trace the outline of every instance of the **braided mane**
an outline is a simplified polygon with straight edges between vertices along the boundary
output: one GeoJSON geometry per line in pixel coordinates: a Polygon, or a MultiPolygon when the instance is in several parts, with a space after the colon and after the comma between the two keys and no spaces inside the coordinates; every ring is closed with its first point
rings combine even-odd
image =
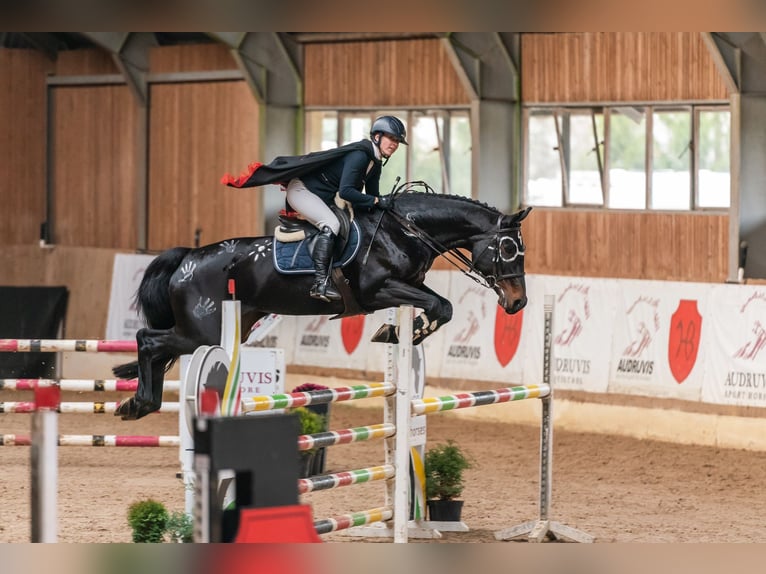
{"type": "Polygon", "coordinates": [[[423,182],[409,182],[400,186],[401,191],[397,193],[406,194],[419,194],[432,195],[443,198],[449,198],[485,208],[494,213],[502,215],[502,213],[496,208],[488,204],[465,196],[453,194],[443,194],[437,193],[429,186],[423,182]],[[415,185],[420,185],[425,187],[425,190],[417,189],[415,185]]]}
{"type": "Polygon", "coordinates": [[[481,202],[468,197],[452,194],[440,194],[441,197],[449,198],[479,206],[483,207],[497,214],[501,214],[501,212],[496,208],[484,202],[481,202]]]}

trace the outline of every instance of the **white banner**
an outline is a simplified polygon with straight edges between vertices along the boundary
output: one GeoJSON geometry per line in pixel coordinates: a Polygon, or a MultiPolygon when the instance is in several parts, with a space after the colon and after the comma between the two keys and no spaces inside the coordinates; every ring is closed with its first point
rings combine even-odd
{"type": "Polygon", "coordinates": [[[291,364],[295,363],[294,353],[295,345],[294,346],[296,328],[296,324],[299,318],[295,316],[279,315],[280,318],[278,322],[261,341],[252,340],[248,333],[248,339],[244,346],[250,348],[280,348],[284,350],[284,359],[287,364],[291,364]]]}
{"type": "Polygon", "coordinates": [[[449,291],[453,307],[453,318],[445,330],[443,354],[440,359],[442,375],[455,378],[497,381],[499,387],[522,383],[522,361],[519,357],[518,351],[522,336],[524,312],[509,316],[498,304],[498,296],[494,291],[476,283],[461,273],[453,273],[449,291]]]}
{"type": "Polygon", "coordinates": [[[145,326],[143,320],[137,315],[134,299],[147,265],[155,258],[151,255],[131,254],[115,254],[113,266],[113,273],[105,337],[106,339],[123,340],[134,340],[137,330],[145,326]]]}
{"type": "Polygon", "coordinates": [[[766,286],[746,286],[716,285],[712,290],[709,309],[710,339],[706,373],[702,391],[702,400],[711,403],[766,407],[766,286]]]}
{"type": "Polygon", "coordinates": [[[547,277],[545,281],[545,292],[554,295],[553,344],[552,380],[556,388],[606,393],[609,380],[609,358],[608,351],[611,347],[612,329],[616,300],[614,282],[601,279],[586,279],[574,277],[547,277]]]}
{"type": "MultiPolygon", "coordinates": [[[[552,384],[555,388],[603,393],[608,392],[747,406],[766,406],[766,319],[766,287],[534,275],[526,276],[529,305],[520,313],[509,317],[497,305],[496,293],[475,284],[456,271],[429,272],[428,285],[453,303],[453,320],[425,341],[426,377],[493,381],[498,386],[542,383],[544,294],[554,295],[552,384]]],[[[330,317],[288,317],[267,336],[266,342],[285,349],[286,364],[385,372],[386,346],[369,342],[373,334],[386,320],[386,310],[369,315],[330,321],[330,317]]]]}
{"type": "Polygon", "coordinates": [[[692,283],[676,283],[653,281],[616,282],[617,306],[613,327],[613,341],[611,357],[609,391],[620,393],[699,400],[704,366],[704,353],[701,337],[707,330],[702,328],[704,321],[703,316],[707,303],[708,286],[692,283]]]}
{"type": "Polygon", "coordinates": [[[240,378],[241,398],[244,399],[256,395],[271,395],[285,392],[286,368],[283,349],[240,347],[240,378]]]}

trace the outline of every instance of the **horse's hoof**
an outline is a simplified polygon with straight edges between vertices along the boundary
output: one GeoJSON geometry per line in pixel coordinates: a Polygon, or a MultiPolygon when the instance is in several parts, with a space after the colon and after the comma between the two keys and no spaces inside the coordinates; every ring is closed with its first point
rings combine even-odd
{"type": "Polygon", "coordinates": [[[136,397],[131,397],[123,402],[122,400],[115,410],[114,416],[120,416],[122,420],[136,420],[153,412],[159,410],[160,407],[151,403],[136,399],[136,397]]]}
{"type": "Polygon", "coordinates": [[[394,325],[388,324],[383,324],[371,338],[371,342],[387,343],[396,344],[399,342],[397,331],[397,329],[394,325]]]}

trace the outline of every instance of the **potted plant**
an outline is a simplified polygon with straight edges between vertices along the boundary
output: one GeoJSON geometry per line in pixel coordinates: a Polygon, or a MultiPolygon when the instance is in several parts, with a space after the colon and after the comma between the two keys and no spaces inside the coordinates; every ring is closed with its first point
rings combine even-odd
{"type": "Polygon", "coordinates": [[[439,444],[427,450],[425,457],[425,470],[426,492],[429,519],[433,521],[460,521],[463,500],[454,500],[462,495],[464,487],[463,474],[466,469],[472,468],[473,464],[470,458],[450,439],[446,444],[439,444]]]}
{"type": "MultiPolygon", "coordinates": [[[[329,430],[330,407],[331,403],[324,403],[320,404],[309,404],[305,408],[324,417],[324,425],[322,429],[316,432],[323,432],[329,430]]],[[[326,447],[321,447],[314,452],[313,461],[313,466],[310,473],[312,475],[316,475],[324,473],[325,469],[326,451],[326,447]]],[[[292,389],[292,392],[305,392],[330,389],[328,387],[320,384],[310,383],[304,383],[292,389]]],[[[313,434],[311,433],[302,433],[305,434],[313,434]]]]}
{"type": "MultiPolygon", "coordinates": [[[[326,425],[324,416],[313,411],[306,407],[297,407],[290,410],[299,417],[300,429],[300,434],[316,434],[324,431],[326,425]]],[[[319,449],[312,449],[300,452],[301,467],[299,472],[301,479],[315,474],[315,458],[319,449]]]]}

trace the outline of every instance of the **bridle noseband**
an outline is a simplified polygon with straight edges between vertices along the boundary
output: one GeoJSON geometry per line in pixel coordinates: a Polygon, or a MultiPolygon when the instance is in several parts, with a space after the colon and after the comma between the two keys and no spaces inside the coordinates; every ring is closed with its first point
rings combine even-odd
{"type": "MultiPolygon", "coordinates": [[[[509,234],[513,232],[518,232],[520,228],[520,223],[504,228],[500,227],[501,215],[496,224],[496,228],[492,230],[473,237],[480,239],[484,237],[492,237],[491,242],[474,258],[477,263],[490,248],[493,252],[492,259],[492,265],[493,273],[489,275],[482,273],[471,260],[469,266],[470,271],[480,276],[484,281],[486,286],[493,289],[497,283],[504,280],[520,278],[524,276],[524,272],[502,274],[500,266],[501,262],[501,242],[509,238],[509,234]]],[[[523,258],[525,251],[521,246],[517,246],[518,251],[511,260],[515,260],[520,254],[523,258]]],[[[477,278],[469,275],[466,271],[462,271],[475,281],[480,282],[477,278]]]]}

